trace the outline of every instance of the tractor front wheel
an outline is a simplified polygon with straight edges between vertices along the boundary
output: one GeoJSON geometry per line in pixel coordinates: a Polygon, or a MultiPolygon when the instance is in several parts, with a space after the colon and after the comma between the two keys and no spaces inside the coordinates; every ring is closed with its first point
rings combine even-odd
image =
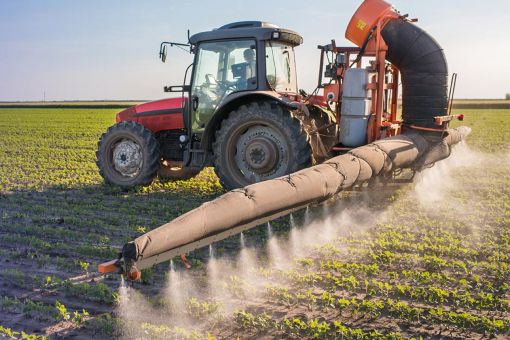
{"type": "Polygon", "coordinates": [[[221,127],[216,133],[216,138],[213,146],[215,171],[224,187],[228,189],[243,187],[250,184],[286,175],[304,168],[310,165],[312,160],[312,152],[307,134],[299,120],[291,115],[290,111],[276,103],[266,102],[254,102],[242,106],[231,112],[228,117],[222,122],[221,127]]]}
{"type": "Polygon", "coordinates": [[[97,159],[96,163],[106,183],[116,185],[123,187],[143,186],[151,184],[157,173],[160,166],[161,157],[158,143],[153,134],[142,125],[131,121],[125,121],[114,125],[107,130],[102,136],[98,144],[98,149],[96,153],[97,159]]]}

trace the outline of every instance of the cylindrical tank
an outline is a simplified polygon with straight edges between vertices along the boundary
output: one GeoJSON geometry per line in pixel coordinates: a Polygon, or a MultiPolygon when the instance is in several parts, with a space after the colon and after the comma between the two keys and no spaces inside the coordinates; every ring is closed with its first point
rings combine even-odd
{"type": "Polygon", "coordinates": [[[339,128],[340,143],[347,147],[357,147],[366,144],[368,120],[371,114],[372,101],[367,90],[367,86],[370,78],[370,72],[365,69],[351,68],[346,70],[344,78],[344,87],[341,106],[341,116],[339,128]]]}

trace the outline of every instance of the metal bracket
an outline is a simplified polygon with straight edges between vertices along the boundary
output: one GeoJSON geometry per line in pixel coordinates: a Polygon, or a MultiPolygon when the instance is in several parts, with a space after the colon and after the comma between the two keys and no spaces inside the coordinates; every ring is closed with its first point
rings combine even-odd
{"type": "Polygon", "coordinates": [[[446,122],[449,122],[455,119],[458,119],[459,121],[463,121],[465,116],[463,115],[465,114],[456,114],[458,115],[454,115],[440,116],[434,117],[434,121],[436,125],[441,126],[446,122]]]}

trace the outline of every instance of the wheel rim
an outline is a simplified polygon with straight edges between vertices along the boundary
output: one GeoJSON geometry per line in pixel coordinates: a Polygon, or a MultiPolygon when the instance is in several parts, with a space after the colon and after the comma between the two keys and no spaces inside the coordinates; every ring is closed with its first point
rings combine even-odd
{"type": "Polygon", "coordinates": [[[239,183],[252,183],[285,175],[289,156],[288,146],[282,134],[274,128],[256,124],[243,129],[231,139],[229,154],[234,156],[229,158],[229,165],[231,169],[238,169],[234,172],[239,183]]]}
{"type": "Polygon", "coordinates": [[[132,140],[128,139],[123,139],[114,145],[112,153],[112,161],[114,170],[122,176],[127,178],[131,178],[135,177],[139,174],[141,169],[143,165],[143,160],[142,149],[139,144],[132,140]]]}

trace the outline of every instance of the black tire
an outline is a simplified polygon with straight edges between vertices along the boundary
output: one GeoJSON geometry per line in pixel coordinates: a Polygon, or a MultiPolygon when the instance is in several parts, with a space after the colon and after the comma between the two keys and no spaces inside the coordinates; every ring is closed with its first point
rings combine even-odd
{"type": "Polygon", "coordinates": [[[307,134],[299,120],[293,116],[289,110],[274,102],[253,102],[241,106],[229,114],[228,118],[222,121],[220,129],[216,131],[215,141],[213,145],[213,160],[216,173],[224,187],[229,190],[245,186],[253,183],[278,177],[300,170],[311,165],[312,159],[312,152],[307,134]]]}
{"type": "Polygon", "coordinates": [[[102,136],[98,144],[98,149],[96,153],[97,158],[96,163],[102,176],[107,184],[117,185],[122,187],[145,186],[151,184],[157,173],[160,166],[161,157],[158,143],[153,134],[142,125],[132,121],[125,121],[111,126],[102,136]],[[131,167],[122,172],[122,162],[130,162],[131,167]],[[118,149],[123,146],[127,146],[122,149],[118,149]],[[114,155],[118,156],[114,161],[114,155]]]}
{"type": "Polygon", "coordinates": [[[332,155],[330,150],[338,142],[338,132],[336,122],[336,120],[323,110],[315,106],[310,106],[309,109],[310,116],[304,118],[305,125],[312,128],[308,130],[310,136],[311,144],[314,155],[314,161],[317,163],[321,163],[330,158],[332,155]],[[314,124],[309,123],[314,119],[314,124]]]}
{"type": "Polygon", "coordinates": [[[162,161],[160,167],[158,171],[158,177],[162,182],[178,180],[185,180],[190,179],[194,177],[200,173],[200,170],[195,170],[188,168],[182,166],[182,162],[166,161],[162,161]]]}

